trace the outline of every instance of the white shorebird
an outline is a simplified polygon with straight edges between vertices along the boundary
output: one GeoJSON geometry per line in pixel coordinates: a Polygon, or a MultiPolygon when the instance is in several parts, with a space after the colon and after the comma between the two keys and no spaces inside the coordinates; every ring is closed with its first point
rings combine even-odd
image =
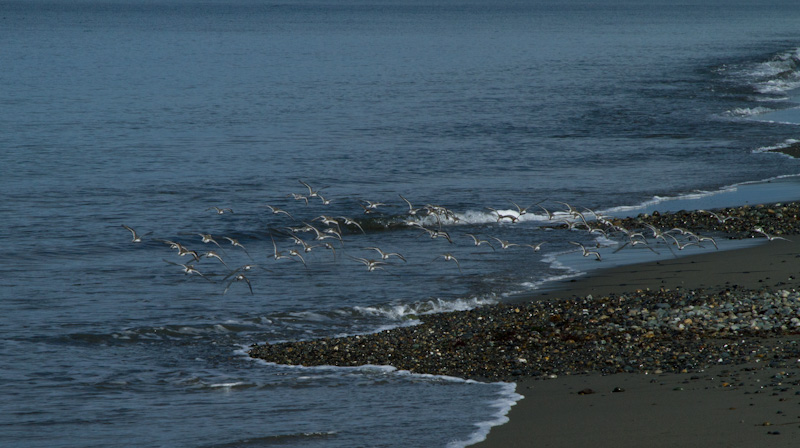
{"type": "Polygon", "coordinates": [[[340,216],[339,218],[343,220],[345,225],[350,226],[354,226],[358,228],[363,234],[367,234],[366,233],[360,224],[352,219],[344,216],[340,216]]]}
{"type": "Polygon", "coordinates": [[[534,204],[543,210],[547,216],[549,221],[554,219],[554,214],[540,204],[534,204]]]}
{"type": "Polygon", "coordinates": [[[215,258],[219,260],[222,264],[229,268],[228,266],[218,253],[212,250],[204,253],[202,256],[206,258],[215,258]]]}
{"type": "Polygon", "coordinates": [[[308,202],[308,197],[300,194],[295,193],[291,193],[286,197],[291,197],[295,200],[300,201],[305,201],[306,205],[308,205],[309,201],[308,202]]]}
{"type": "Polygon", "coordinates": [[[313,189],[310,185],[305,182],[301,180],[297,180],[309,190],[308,198],[319,197],[319,192],[328,187],[323,187],[316,190],[313,189]]]}
{"type": "Polygon", "coordinates": [[[321,235],[316,239],[321,240],[329,238],[335,238],[339,240],[341,245],[343,246],[343,239],[342,235],[340,231],[331,227],[324,230],[323,233],[326,235],[321,235]]]}
{"type": "Polygon", "coordinates": [[[656,251],[651,247],[650,247],[646,240],[640,240],[632,238],[629,238],[629,241],[626,242],[621,246],[613,251],[614,254],[620,251],[624,248],[629,245],[632,247],[639,245],[644,245],[648,249],[656,254],[660,253],[656,251]]]}
{"type": "Polygon", "coordinates": [[[227,213],[234,213],[232,209],[230,208],[222,208],[214,206],[208,208],[205,210],[215,210],[218,215],[221,215],[227,213]]]}
{"type": "Polygon", "coordinates": [[[477,237],[476,235],[469,233],[465,235],[471,237],[474,242],[474,246],[479,246],[483,244],[485,244],[492,248],[494,250],[496,250],[494,246],[487,240],[483,240],[477,237]]]}
{"type": "Polygon", "coordinates": [[[739,219],[739,218],[731,216],[723,216],[719,214],[710,211],[704,210],[698,210],[698,212],[702,213],[706,213],[711,215],[713,217],[720,223],[724,223],[729,220],[734,219],[739,219]]]}
{"type": "Polygon", "coordinates": [[[334,217],[326,215],[321,215],[316,218],[315,218],[311,221],[315,221],[319,220],[320,221],[324,224],[330,226],[335,226],[339,231],[341,230],[340,225],[340,223],[334,217]]]}
{"type": "Polygon", "coordinates": [[[206,244],[211,243],[215,244],[217,247],[221,248],[221,247],[215,239],[210,234],[206,234],[200,233],[199,236],[201,236],[201,241],[206,244]]]}
{"type": "Polygon", "coordinates": [[[690,232],[690,231],[687,230],[682,234],[687,236],[687,237],[696,241],[701,244],[704,241],[709,241],[716,247],[714,248],[718,250],[718,246],[714,238],[708,236],[704,236],[690,232]]]}
{"type": "Polygon", "coordinates": [[[519,221],[519,216],[506,214],[496,213],[497,215],[497,222],[499,223],[506,219],[510,220],[513,224],[519,221]]]}
{"type": "Polygon", "coordinates": [[[497,218],[500,214],[500,212],[496,209],[486,206],[488,207],[484,207],[492,213],[496,214],[495,215],[496,220],[499,221],[499,218],[497,218]]]}
{"type": "Polygon", "coordinates": [[[332,202],[331,201],[330,199],[327,199],[321,195],[318,194],[317,197],[319,198],[323,205],[328,205],[332,202]]]}
{"type": "Polygon", "coordinates": [[[174,241],[168,240],[159,240],[170,246],[171,249],[178,249],[183,246],[179,243],[174,241]]]}
{"type": "Polygon", "coordinates": [[[363,200],[361,201],[365,203],[361,205],[367,209],[374,210],[376,210],[379,206],[386,205],[386,204],[381,202],[375,201],[363,200]]]}
{"type": "Polygon", "coordinates": [[[530,206],[526,207],[523,208],[513,201],[510,201],[511,203],[512,204],[517,208],[519,216],[521,216],[527,214],[527,210],[531,207],[530,206]]]}
{"type": "Polygon", "coordinates": [[[602,259],[600,253],[596,251],[591,251],[586,249],[584,245],[578,242],[571,241],[568,243],[578,246],[582,249],[583,255],[585,257],[591,256],[595,256],[597,261],[602,261],[602,259]]]}
{"type": "Polygon", "coordinates": [[[583,207],[585,211],[591,213],[595,218],[595,220],[601,223],[606,226],[613,226],[613,224],[610,220],[610,216],[603,215],[593,210],[586,207],[583,207]]]}
{"type": "Polygon", "coordinates": [[[509,241],[500,239],[495,237],[490,237],[493,239],[499,242],[500,243],[500,247],[504,250],[514,246],[518,246],[518,244],[514,243],[510,243],[509,241]]]}
{"type": "Polygon", "coordinates": [[[287,258],[291,258],[287,255],[283,254],[283,252],[279,251],[275,242],[274,237],[271,236],[273,246],[274,250],[274,254],[273,256],[275,260],[277,260],[287,258]]]}
{"type": "Polygon", "coordinates": [[[226,280],[231,277],[241,272],[248,272],[254,269],[254,268],[258,268],[264,271],[268,272],[272,272],[272,271],[261,266],[253,264],[245,264],[233,270],[224,277],[223,280],[226,280]]]}
{"type": "Polygon", "coordinates": [[[699,247],[700,245],[698,241],[689,241],[682,243],[676,238],[673,236],[669,234],[665,234],[666,236],[670,238],[674,241],[674,245],[677,246],[678,250],[682,250],[689,246],[696,245],[699,247]]]}
{"type": "Polygon", "coordinates": [[[297,250],[293,249],[289,249],[288,252],[289,256],[297,257],[303,264],[307,269],[307,265],[306,262],[302,256],[297,250]]]}
{"type": "Polygon", "coordinates": [[[326,242],[324,242],[319,245],[313,247],[323,247],[332,251],[334,259],[335,261],[336,257],[336,250],[334,246],[330,243],[326,242]]]}
{"type": "Polygon", "coordinates": [[[450,236],[448,232],[441,230],[436,230],[428,229],[424,227],[420,227],[424,232],[428,234],[431,239],[435,239],[437,238],[444,237],[450,244],[454,243],[450,236]]]}
{"type": "Polygon", "coordinates": [[[398,253],[392,252],[385,252],[379,248],[377,247],[365,247],[365,249],[370,250],[374,250],[378,252],[383,260],[388,260],[391,256],[395,256],[406,262],[406,260],[404,256],[398,253]]]}
{"type": "Polygon", "coordinates": [[[377,269],[383,269],[382,265],[386,264],[385,262],[377,260],[363,258],[348,256],[350,258],[363,264],[367,267],[367,271],[371,272],[377,269]]]}
{"type": "Polygon", "coordinates": [[[769,241],[780,240],[791,241],[788,239],[783,237],[770,235],[760,227],[756,227],[752,230],[755,232],[764,235],[769,241]]]}
{"type": "Polygon", "coordinates": [[[398,194],[401,199],[406,202],[409,208],[408,215],[416,215],[423,208],[414,208],[411,202],[400,194],[398,194]]]}
{"type": "Polygon", "coordinates": [[[307,253],[312,251],[311,250],[317,246],[312,246],[307,243],[303,240],[295,235],[290,235],[290,236],[295,242],[295,244],[304,246],[303,247],[303,252],[307,253]]]}
{"type": "Polygon", "coordinates": [[[576,209],[571,205],[565,202],[557,201],[552,201],[561,204],[567,207],[567,208],[566,212],[573,216],[574,217],[580,217],[584,219],[585,221],[585,218],[581,212],[576,209]]]}
{"type": "Polygon", "coordinates": [[[546,243],[544,240],[543,242],[542,242],[535,244],[521,244],[521,246],[529,247],[532,248],[534,252],[536,252],[540,251],[542,245],[546,243]]]}
{"type": "Polygon", "coordinates": [[[234,276],[228,283],[226,287],[223,292],[223,295],[225,295],[230,287],[234,282],[244,281],[247,285],[248,286],[252,296],[253,292],[252,286],[249,279],[243,274],[239,273],[234,276]]]}
{"type": "Polygon", "coordinates": [[[123,227],[132,233],[132,238],[131,242],[136,243],[141,243],[144,236],[148,235],[153,232],[148,232],[144,234],[139,234],[132,228],[128,226],[123,224],[122,227],[123,227]]]}
{"type": "Polygon", "coordinates": [[[461,270],[459,261],[450,253],[445,253],[436,258],[436,259],[440,258],[440,257],[447,261],[454,261],[456,264],[458,268],[460,273],[464,272],[461,270]]]}
{"type": "Polygon", "coordinates": [[[208,281],[212,281],[207,278],[199,271],[195,269],[193,265],[182,264],[173,262],[165,259],[163,259],[166,263],[182,267],[185,275],[198,275],[208,281]]]}
{"type": "Polygon", "coordinates": [[[244,246],[236,239],[226,236],[222,237],[227,240],[234,246],[239,247],[244,250],[247,255],[252,259],[252,257],[244,246]]]}
{"type": "MultiPolygon", "coordinates": [[[[200,260],[200,256],[196,251],[187,249],[179,243],[172,243],[177,246],[178,254],[178,255],[182,257],[187,255],[191,255],[198,263],[200,260]]],[[[176,247],[172,245],[171,243],[171,247],[176,247]]]]}
{"type": "Polygon", "coordinates": [[[656,240],[660,239],[664,241],[666,243],[668,243],[666,239],[666,235],[670,235],[669,234],[670,231],[663,231],[648,223],[644,223],[644,226],[651,230],[653,234],[653,236],[656,240]]]}
{"type": "Polygon", "coordinates": [[[589,233],[598,233],[602,235],[607,238],[608,238],[608,233],[603,229],[599,227],[593,227],[587,224],[587,229],[589,233]]]}
{"type": "Polygon", "coordinates": [[[557,221],[564,223],[563,224],[567,226],[568,230],[575,230],[578,226],[583,224],[583,223],[576,220],[571,220],[567,218],[562,218],[557,221]]]}
{"type": "Polygon", "coordinates": [[[284,214],[289,217],[289,218],[294,219],[294,218],[289,212],[279,208],[271,206],[272,205],[266,204],[264,206],[269,209],[274,214],[284,214]]]}

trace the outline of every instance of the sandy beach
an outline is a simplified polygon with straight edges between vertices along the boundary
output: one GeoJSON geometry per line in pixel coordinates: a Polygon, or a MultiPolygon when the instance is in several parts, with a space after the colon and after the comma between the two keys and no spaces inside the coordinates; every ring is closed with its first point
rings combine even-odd
{"type": "MultiPolygon", "coordinates": [[[[557,375],[553,379],[529,378],[517,381],[517,392],[525,396],[509,413],[510,422],[492,429],[487,440],[473,446],[480,447],[730,447],[800,447],[800,359],[781,360],[757,359],[758,362],[736,365],[712,366],[688,373],[640,373],[557,375]]],[[[800,272],[800,243],[777,240],[746,249],[701,254],[664,261],[612,268],[557,285],[555,289],[527,299],[532,300],[576,296],[617,294],[638,289],[703,289],[723,291],[735,287],[751,289],[797,289],[800,272]]]]}

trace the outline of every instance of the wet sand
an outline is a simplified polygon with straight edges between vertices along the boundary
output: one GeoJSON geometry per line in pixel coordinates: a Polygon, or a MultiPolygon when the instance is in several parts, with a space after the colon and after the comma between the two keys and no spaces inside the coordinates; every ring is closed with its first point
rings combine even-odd
{"type": "MultiPolygon", "coordinates": [[[[492,429],[487,440],[474,446],[483,448],[492,447],[751,447],[755,446],[788,447],[800,446],[800,359],[777,360],[764,357],[747,364],[705,367],[699,371],[680,373],[662,372],[572,375],[560,375],[553,378],[522,378],[517,381],[517,392],[525,396],[509,413],[510,422],[492,429]]],[[[731,251],[707,253],[670,260],[612,268],[557,285],[557,289],[519,300],[539,300],[591,295],[597,297],[643,289],[703,289],[723,292],[736,286],[750,289],[797,290],[800,273],[800,243],[777,240],[754,247],[731,251]]],[[[782,337],[800,343],[800,336],[795,334],[782,337]]]]}

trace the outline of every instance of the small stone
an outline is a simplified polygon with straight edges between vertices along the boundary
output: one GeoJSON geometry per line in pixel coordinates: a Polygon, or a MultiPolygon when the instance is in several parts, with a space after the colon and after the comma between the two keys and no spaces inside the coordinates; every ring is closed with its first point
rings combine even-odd
{"type": "Polygon", "coordinates": [[[586,388],[578,392],[578,395],[587,395],[594,394],[595,392],[594,390],[590,388],[586,388]]]}

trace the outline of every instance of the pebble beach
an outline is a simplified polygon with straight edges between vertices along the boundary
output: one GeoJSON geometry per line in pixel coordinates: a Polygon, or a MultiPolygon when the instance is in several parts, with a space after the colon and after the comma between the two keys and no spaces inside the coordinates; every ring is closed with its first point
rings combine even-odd
{"type": "MultiPolygon", "coordinates": [[[[355,366],[368,364],[389,365],[411,372],[453,376],[483,381],[515,382],[525,398],[510,411],[511,423],[494,428],[482,446],[581,446],[576,437],[547,424],[538,415],[565,397],[603,396],[597,390],[616,397],[621,390],[637,389],[638,402],[624,402],[618,412],[638,405],[651,407],[655,395],[666,389],[687,392],[682,382],[698,383],[701,378],[719,378],[719,371],[734,378],[713,383],[711,390],[740,390],[745,401],[747,384],[740,376],[759,377],[760,386],[777,382],[796,418],[775,434],[768,416],[761,416],[763,433],[777,439],[796,443],[800,438],[800,300],[797,263],[800,246],[795,240],[800,232],[800,203],[782,203],[715,210],[642,215],[616,222],[629,227],[644,228],[645,222],[660,229],[680,228],[717,238],[762,238],[764,243],[745,249],[713,252],[638,265],[615,267],[570,280],[544,293],[465,311],[419,316],[420,324],[365,335],[252,346],[250,356],[280,364],[355,366]],[[530,437],[543,437],[539,432],[553,432],[550,444],[529,445],[530,437]],[[602,388],[609,378],[616,378],[619,386],[602,388]]],[[[597,429],[610,446],[629,446],[616,436],[597,429]]],[[[696,437],[705,441],[721,438],[698,427],[696,437]]],[[[585,408],[587,423],[599,404],[585,408]]],[[[680,400],[669,413],[683,413],[680,400]]],[[[743,446],[733,442],[701,446],[743,446]]],[[[573,406],[563,412],[579,412],[573,406]]],[[[655,429],[643,424],[639,430],[655,429]]],[[[599,417],[615,410],[604,410],[599,417]]]]}

